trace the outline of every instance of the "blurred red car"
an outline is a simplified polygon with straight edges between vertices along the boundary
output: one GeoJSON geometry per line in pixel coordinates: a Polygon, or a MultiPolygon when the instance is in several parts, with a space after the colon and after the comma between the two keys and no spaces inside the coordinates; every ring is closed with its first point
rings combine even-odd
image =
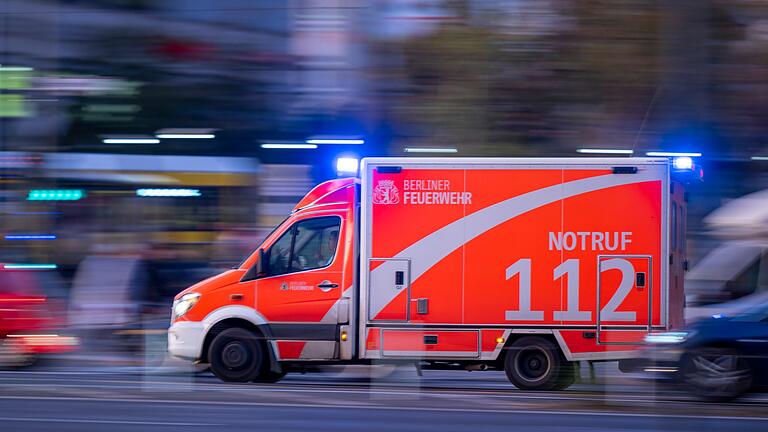
{"type": "Polygon", "coordinates": [[[42,278],[34,272],[7,269],[0,263],[0,366],[22,366],[32,364],[40,355],[64,353],[76,349],[78,343],[76,338],[58,334],[57,329],[61,328],[64,306],[50,299],[43,293],[42,278]]]}

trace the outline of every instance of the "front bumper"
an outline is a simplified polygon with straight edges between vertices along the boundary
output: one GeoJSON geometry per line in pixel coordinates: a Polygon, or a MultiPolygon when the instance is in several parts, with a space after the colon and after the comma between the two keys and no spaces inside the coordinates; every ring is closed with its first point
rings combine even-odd
{"type": "Polygon", "coordinates": [[[619,365],[620,369],[625,372],[645,372],[656,378],[665,379],[673,379],[679,370],[682,357],[685,351],[678,346],[669,345],[671,346],[654,346],[643,350],[638,358],[621,361],[619,365]]]}
{"type": "Polygon", "coordinates": [[[183,321],[172,324],[168,331],[168,351],[172,356],[194,361],[199,359],[201,356],[202,347],[205,335],[205,325],[201,322],[196,322],[183,321]]]}

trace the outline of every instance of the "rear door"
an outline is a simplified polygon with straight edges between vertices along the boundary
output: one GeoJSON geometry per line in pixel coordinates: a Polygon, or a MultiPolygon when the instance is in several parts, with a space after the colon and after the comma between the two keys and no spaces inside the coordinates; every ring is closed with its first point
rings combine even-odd
{"type": "Polygon", "coordinates": [[[407,322],[410,315],[411,302],[410,289],[410,260],[394,258],[371,258],[369,262],[369,292],[372,297],[381,296],[392,297],[392,301],[378,313],[369,317],[370,321],[391,322],[407,322]]]}
{"type": "Polygon", "coordinates": [[[636,345],[651,329],[653,284],[652,257],[640,255],[600,255],[598,259],[598,273],[597,300],[598,304],[597,325],[597,343],[602,344],[627,344],[636,345]]]}

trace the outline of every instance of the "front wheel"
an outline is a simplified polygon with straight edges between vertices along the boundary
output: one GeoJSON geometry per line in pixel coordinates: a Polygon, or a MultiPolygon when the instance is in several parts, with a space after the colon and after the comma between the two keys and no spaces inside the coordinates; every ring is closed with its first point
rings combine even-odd
{"type": "Polygon", "coordinates": [[[268,362],[267,351],[263,342],[254,333],[242,328],[229,328],[219,333],[212,342],[209,349],[209,357],[211,370],[220,380],[228,382],[248,382],[253,381],[264,374],[268,362]]]}
{"type": "Polygon", "coordinates": [[[263,373],[253,380],[253,382],[260,383],[278,383],[281,379],[285,377],[286,373],[284,372],[278,373],[268,370],[263,373]]]}
{"type": "Polygon", "coordinates": [[[682,380],[686,387],[699,397],[712,400],[728,400],[736,398],[750,389],[752,382],[752,372],[745,359],[732,350],[717,348],[705,348],[692,351],[684,356],[681,370],[682,380]]]}
{"type": "Polygon", "coordinates": [[[556,344],[546,339],[538,337],[524,337],[515,341],[508,349],[505,361],[505,372],[509,380],[518,388],[524,390],[561,390],[573,383],[574,371],[573,365],[564,358],[556,344]]]}

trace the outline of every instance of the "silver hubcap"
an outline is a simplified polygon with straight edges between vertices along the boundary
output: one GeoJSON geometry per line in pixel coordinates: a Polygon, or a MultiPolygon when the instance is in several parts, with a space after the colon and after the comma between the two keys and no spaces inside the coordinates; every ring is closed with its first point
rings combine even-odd
{"type": "Polygon", "coordinates": [[[242,368],[246,365],[250,358],[249,351],[244,344],[238,341],[234,341],[227,344],[222,351],[222,361],[227,368],[234,369],[238,369],[242,368]]]}
{"type": "Polygon", "coordinates": [[[551,361],[545,350],[535,346],[522,348],[517,356],[515,363],[515,368],[519,377],[529,382],[536,382],[546,377],[550,370],[551,366],[551,361]]]}

